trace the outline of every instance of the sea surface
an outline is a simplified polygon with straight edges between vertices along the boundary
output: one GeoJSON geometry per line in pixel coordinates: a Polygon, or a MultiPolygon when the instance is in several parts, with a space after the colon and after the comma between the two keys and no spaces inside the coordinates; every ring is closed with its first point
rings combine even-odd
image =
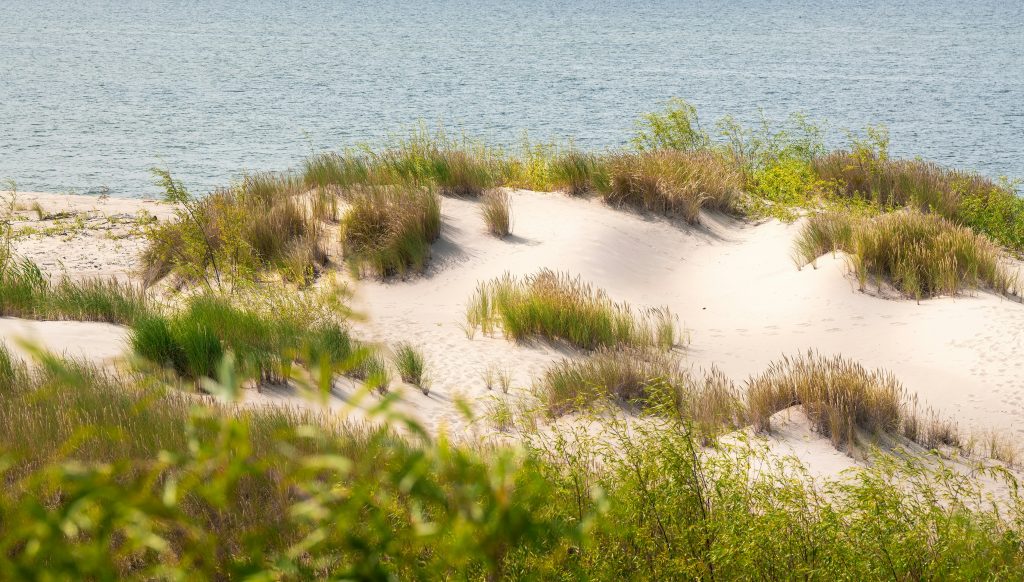
{"type": "Polygon", "coordinates": [[[848,131],[873,123],[890,127],[894,155],[919,156],[997,176],[1024,177],[1024,1],[778,0],[693,2],[662,0],[596,1],[500,1],[154,0],[0,0],[0,178],[16,180],[19,189],[138,196],[157,194],[148,169],[165,166],[197,192],[228,182],[244,170],[293,168],[309,153],[381,140],[423,121],[500,144],[516,144],[526,130],[533,140],[573,139],[578,146],[599,150],[627,143],[635,116],[676,95],[696,104],[706,127],[727,113],[749,122],[801,112],[827,124],[829,143],[842,144],[848,131]]]}

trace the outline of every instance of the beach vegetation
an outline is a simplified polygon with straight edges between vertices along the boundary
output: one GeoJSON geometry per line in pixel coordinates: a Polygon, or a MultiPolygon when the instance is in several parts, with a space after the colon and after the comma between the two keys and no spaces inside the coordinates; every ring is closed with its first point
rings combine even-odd
{"type": "Polygon", "coordinates": [[[357,274],[381,277],[400,276],[424,271],[431,253],[431,244],[440,237],[441,229],[440,199],[433,191],[417,187],[376,187],[350,193],[346,199],[348,204],[341,220],[341,235],[344,257],[357,274]]]}
{"type": "Polygon", "coordinates": [[[844,251],[863,291],[871,282],[880,288],[884,282],[905,295],[919,299],[940,295],[954,295],[964,290],[981,288],[1004,294],[1015,293],[1019,275],[1011,271],[1005,262],[1006,255],[1002,248],[987,237],[962,226],[958,226],[936,214],[924,214],[914,210],[905,210],[872,217],[857,217],[846,214],[828,213],[809,217],[795,241],[797,261],[805,264],[813,261],[826,252],[844,251]]]}
{"type": "Polygon", "coordinates": [[[600,193],[606,202],[614,206],[626,206],[684,220],[690,223],[698,223],[701,210],[705,208],[727,212],[733,210],[743,191],[744,185],[741,173],[722,156],[711,151],[686,151],[662,150],[645,153],[626,153],[613,156],[606,160],[608,181],[600,187],[600,193]]]}
{"type": "Polygon", "coordinates": [[[498,238],[502,238],[511,234],[512,223],[511,196],[504,188],[487,191],[481,198],[480,212],[489,233],[498,238]]]}
{"type": "Polygon", "coordinates": [[[517,278],[509,274],[480,284],[467,306],[467,325],[489,334],[501,330],[508,339],[518,341],[539,339],[563,341],[582,349],[623,346],[646,347],[660,344],[667,349],[664,338],[677,335],[665,332],[665,325],[672,325],[673,319],[663,308],[641,314],[627,304],[613,302],[604,291],[568,274],[543,269],[535,274],[517,278]]]}
{"type": "Polygon", "coordinates": [[[31,319],[56,320],[96,321],[123,324],[130,324],[154,309],[154,305],[147,297],[143,289],[133,284],[112,279],[90,278],[75,280],[63,276],[55,282],[30,260],[14,258],[0,266],[0,316],[10,316],[31,319]]]}
{"type": "Polygon", "coordinates": [[[426,379],[425,372],[425,360],[421,350],[407,342],[401,342],[394,347],[393,352],[393,362],[398,371],[403,382],[422,388],[425,386],[426,379]]]}

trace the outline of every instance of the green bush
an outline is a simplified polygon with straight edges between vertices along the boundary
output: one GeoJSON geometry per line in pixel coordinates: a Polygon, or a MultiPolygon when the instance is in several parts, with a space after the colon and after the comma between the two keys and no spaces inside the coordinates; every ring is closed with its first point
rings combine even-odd
{"type": "MultiPolygon", "coordinates": [[[[938,468],[884,456],[838,480],[811,479],[797,462],[769,456],[755,445],[718,443],[718,449],[705,449],[685,422],[632,423],[610,420],[603,438],[558,427],[524,436],[525,452],[499,445],[479,449],[425,436],[406,418],[407,439],[386,430],[340,425],[333,415],[267,407],[244,409],[216,403],[198,409],[193,399],[162,386],[51,361],[45,371],[0,400],[0,450],[5,461],[5,487],[0,488],[0,578],[15,579],[31,576],[58,579],[168,578],[511,579],[858,579],[1014,579],[1024,566],[1021,538],[1024,509],[1018,496],[989,504],[983,492],[997,476],[1014,493],[1017,482],[1011,473],[964,474],[934,461],[938,468]]],[[[389,413],[385,399],[372,415],[389,413]]]]}

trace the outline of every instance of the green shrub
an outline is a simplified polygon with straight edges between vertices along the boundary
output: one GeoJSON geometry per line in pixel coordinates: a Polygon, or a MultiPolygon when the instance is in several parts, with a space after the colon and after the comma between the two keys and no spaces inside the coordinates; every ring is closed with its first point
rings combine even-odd
{"type": "Polygon", "coordinates": [[[376,188],[352,194],[349,198],[349,206],[342,219],[342,241],[345,257],[358,273],[370,273],[379,277],[385,277],[423,271],[430,256],[432,242],[441,235],[440,200],[433,192],[416,188],[376,188]]]}
{"type": "Polygon", "coordinates": [[[152,227],[147,233],[148,245],[142,257],[144,282],[148,286],[173,273],[183,282],[200,282],[208,289],[225,290],[240,281],[253,280],[264,270],[277,269],[291,280],[304,283],[309,281],[327,261],[327,255],[320,245],[321,233],[320,222],[299,198],[304,184],[292,175],[257,174],[244,177],[241,183],[231,188],[219,189],[200,199],[194,197],[165,170],[153,170],[165,192],[165,201],[176,205],[175,220],[152,227]]]}
{"type": "Polygon", "coordinates": [[[700,126],[696,108],[682,99],[674,98],[666,102],[663,111],[643,114],[635,124],[635,134],[632,140],[633,145],[640,151],[657,151],[662,150],[695,151],[705,149],[710,143],[710,137],[700,126]]]}
{"type": "MultiPolygon", "coordinates": [[[[218,403],[197,409],[194,399],[136,376],[112,376],[93,369],[53,363],[0,402],[0,446],[5,458],[5,487],[0,488],[0,577],[15,579],[31,575],[59,579],[258,577],[262,578],[429,579],[767,579],[1014,579],[1024,566],[1020,544],[1023,509],[1018,495],[990,504],[984,492],[1000,481],[1013,493],[1019,485],[1011,473],[962,473],[936,459],[923,464],[882,456],[836,480],[812,479],[795,460],[779,460],[755,446],[723,443],[706,450],[688,423],[669,419],[655,423],[608,420],[602,439],[558,426],[522,436],[525,452],[499,445],[475,448],[416,432],[403,439],[386,430],[341,425],[334,415],[271,407],[243,408],[218,403]]],[[[389,414],[386,398],[372,415],[389,414]]]]}
{"type": "Polygon", "coordinates": [[[480,284],[467,309],[467,324],[470,329],[480,328],[486,333],[491,333],[499,327],[509,339],[519,341],[534,338],[563,341],[584,349],[621,346],[645,347],[663,343],[665,336],[674,337],[674,333],[666,333],[665,326],[672,324],[671,314],[664,310],[653,310],[646,314],[637,314],[628,305],[613,302],[605,292],[569,275],[544,269],[520,280],[508,275],[480,284]]]}

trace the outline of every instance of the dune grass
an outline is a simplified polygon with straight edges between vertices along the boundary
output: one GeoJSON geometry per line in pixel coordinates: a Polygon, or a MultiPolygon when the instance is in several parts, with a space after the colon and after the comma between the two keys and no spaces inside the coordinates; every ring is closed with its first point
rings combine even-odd
{"type": "Polygon", "coordinates": [[[496,237],[503,238],[511,233],[512,225],[511,199],[509,193],[503,189],[494,189],[484,194],[481,198],[480,212],[489,233],[496,237]]]}
{"type": "Polygon", "coordinates": [[[74,281],[64,276],[55,283],[29,260],[11,260],[0,271],[0,315],[32,319],[94,321],[122,324],[129,324],[146,315],[152,307],[143,290],[129,283],[95,278],[74,281]]]}
{"type": "Polygon", "coordinates": [[[169,316],[154,315],[141,318],[133,325],[129,341],[132,349],[138,356],[158,366],[171,369],[184,379],[216,378],[218,366],[226,353],[231,352],[239,369],[248,375],[274,381],[286,378],[289,367],[296,362],[323,367],[345,363],[351,365],[363,348],[352,338],[344,327],[331,319],[313,318],[307,321],[301,316],[283,312],[260,313],[235,304],[223,296],[203,295],[191,298],[183,309],[169,316]]]}
{"type": "Polygon", "coordinates": [[[747,390],[748,407],[756,429],[766,431],[770,430],[770,417],[774,413],[792,406],[801,405],[817,431],[830,438],[836,446],[857,444],[857,432],[900,434],[903,424],[907,394],[901,385],[891,374],[879,371],[868,371],[860,365],[840,357],[827,358],[812,352],[807,354],[784,359],[771,365],[764,373],[749,380],[747,390]]]}
{"type": "Polygon", "coordinates": [[[450,137],[441,129],[433,131],[421,125],[402,138],[390,140],[383,148],[375,150],[366,147],[341,154],[331,153],[312,156],[303,165],[301,180],[308,188],[335,189],[345,190],[363,186],[433,188],[443,195],[463,197],[477,197],[500,181],[502,162],[499,154],[486,146],[468,139],[457,140],[450,137]]]}
{"type": "Polygon", "coordinates": [[[571,149],[570,150],[553,156],[549,163],[550,184],[549,188],[559,189],[573,196],[577,196],[596,191],[608,180],[607,171],[605,160],[596,155],[571,149]]]}
{"type": "Polygon", "coordinates": [[[903,294],[919,299],[944,294],[952,295],[966,289],[985,288],[1004,294],[1014,293],[1018,277],[1004,266],[1004,253],[997,244],[965,227],[958,226],[935,214],[924,214],[914,211],[899,211],[872,218],[861,218],[832,213],[809,217],[797,238],[795,252],[798,262],[812,262],[825,252],[840,250],[848,253],[851,266],[863,291],[869,283],[888,283],[903,294]]]}
{"type": "Polygon", "coordinates": [[[479,328],[489,334],[499,329],[511,340],[520,341],[532,339],[560,340],[582,349],[609,348],[619,346],[644,347],[657,345],[665,350],[673,348],[676,336],[675,321],[667,310],[651,310],[646,313],[637,313],[629,305],[613,302],[604,291],[567,274],[543,269],[537,273],[520,279],[509,275],[479,284],[476,292],[470,299],[467,310],[467,326],[471,329],[479,328]]]}
{"type": "Polygon", "coordinates": [[[411,272],[423,272],[431,253],[431,245],[441,234],[440,200],[434,192],[418,188],[388,188],[382,187],[353,192],[347,198],[348,206],[341,221],[341,236],[345,258],[357,273],[380,277],[401,276],[411,272]]]}
{"type": "Polygon", "coordinates": [[[393,354],[393,361],[403,382],[419,387],[427,393],[430,391],[426,386],[425,365],[425,360],[421,350],[407,342],[401,342],[394,347],[393,354]]]}
{"type": "Polygon", "coordinates": [[[685,418],[704,434],[716,434],[745,425],[746,414],[741,392],[717,369],[700,378],[684,367],[671,353],[642,349],[607,350],[601,349],[582,359],[564,359],[548,367],[534,385],[534,393],[539,397],[548,413],[554,417],[585,409],[600,400],[608,400],[685,418]]]}
{"type": "Polygon", "coordinates": [[[906,207],[916,209],[923,213],[935,213],[953,222],[988,236],[1015,254],[1024,254],[1024,200],[1015,193],[1012,184],[998,182],[975,173],[941,167],[933,161],[890,159],[887,152],[887,140],[875,147],[855,147],[851,150],[840,150],[815,158],[812,168],[821,179],[832,185],[832,191],[841,196],[868,200],[882,207],[906,207]]]}
{"type": "Polygon", "coordinates": [[[628,206],[672,217],[682,218],[690,223],[698,223],[701,209],[706,208],[724,211],[732,210],[744,187],[742,175],[721,156],[710,151],[688,152],[666,150],[653,152],[618,154],[607,160],[608,182],[599,189],[608,204],[628,206]]]}
{"type": "Polygon", "coordinates": [[[290,174],[250,174],[233,187],[219,189],[202,198],[195,198],[165,170],[154,170],[165,193],[165,201],[176,205],[176,219],[154,226],[147,234],[149,244],[143,255],[143,277],[147,287],[174,273],[181,282],[192,283],[199,282],[209,289],[225,290],[238,280],[251,280],[268,270],[275,270],[289,280],[304,284],[310,282],[326,263],[327,257],[320,243],[322,234],[320,221],[300,198],[303,182],[290,174]]]}

